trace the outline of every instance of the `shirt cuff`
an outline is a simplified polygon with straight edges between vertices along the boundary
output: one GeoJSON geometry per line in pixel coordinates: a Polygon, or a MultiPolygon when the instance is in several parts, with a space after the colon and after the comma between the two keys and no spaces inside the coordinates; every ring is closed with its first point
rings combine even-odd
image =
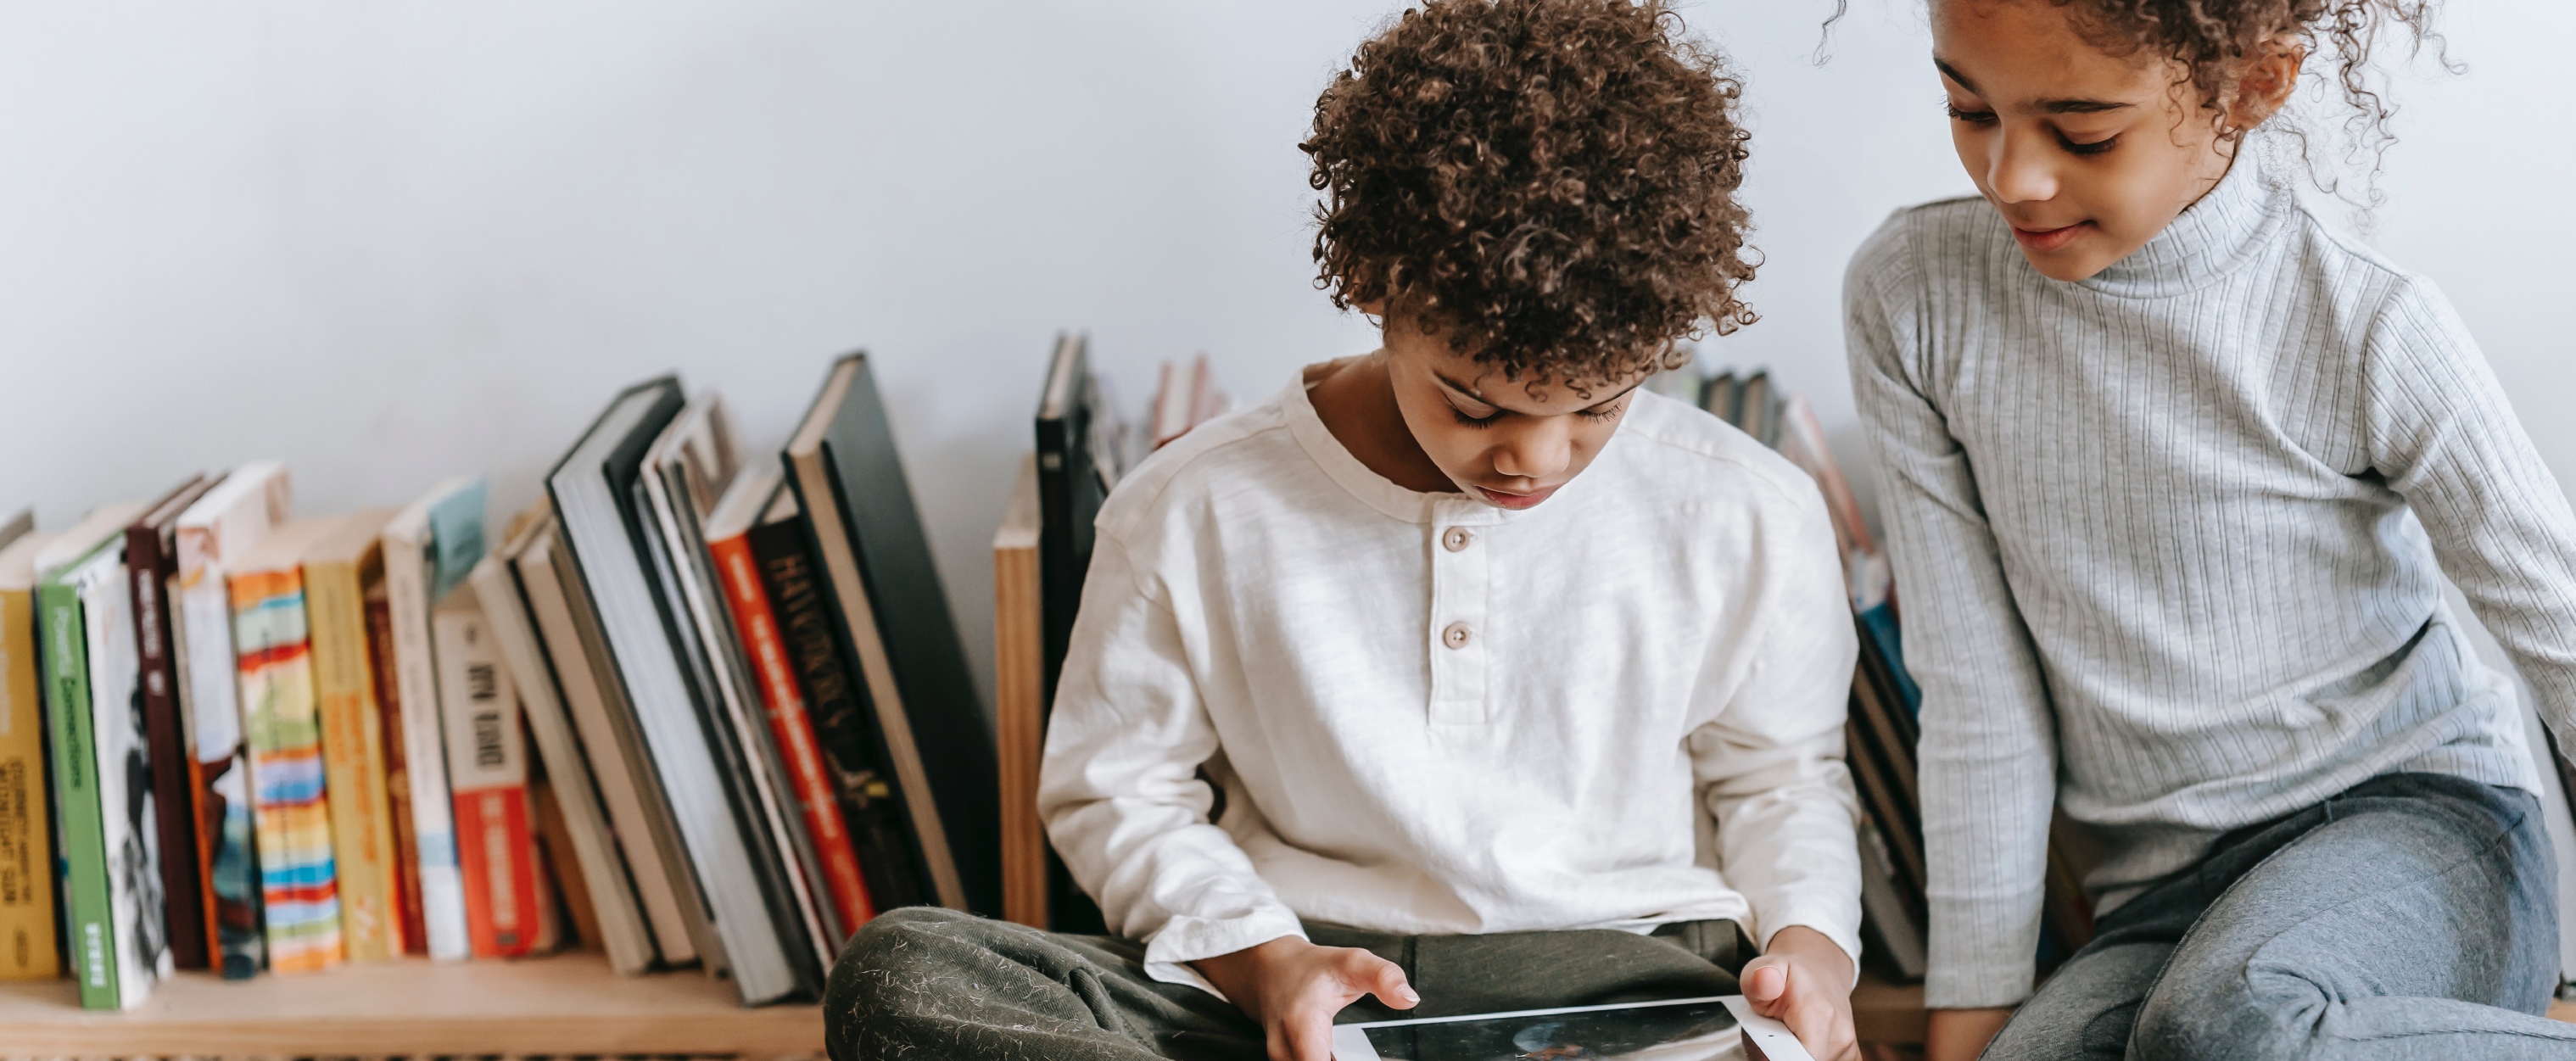
{"type": "Polygon", "coordinates": [[[1227,997],[1186,962],[1228,954],[1281,938],[1307,939],[1299,920],[1284,910],[1263,910],[1237,917],[1214,920],[1175,915],[1148,942],[1143,964],[1146,974],[1155,981],[1197,987],[1231,1003],[1227,997]]]}
{"type": "Polygon", "coordinates": [[[1860,969],[1861,944],[1855,927],[1843,924],[1832,907],[1825,904],[1792,904],[1763,921],[1760,927],[1763,934],[1757,943],[1766,954],[1770,949],[1770,940],[1786,927],[1803,926],[1824,935],[1846,954],[1852,965],[1852,983],[1857,986],[1860,969]]]}

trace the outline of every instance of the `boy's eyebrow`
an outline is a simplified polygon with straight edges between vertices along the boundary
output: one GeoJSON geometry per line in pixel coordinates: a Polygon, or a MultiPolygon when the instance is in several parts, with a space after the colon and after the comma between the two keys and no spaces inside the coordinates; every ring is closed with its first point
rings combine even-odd
{"type": "MultiPolygon", "coordinates": [[[[1483,398],[1480,392],[1462,383],[1435,369],[1432,374],[1441,383],[1458,392],[1484,404],[1494,404],[1483,398]]],[[[1586,411],[1614,402],[1632,392],[1642,385],[1645,380],[1641,379],[1613,395],[1604,398],[1585,407],[1586,411]]]]}
{"type": "MultiPolygon", "coordinates": [[[[2087,114],[2109,112],[2136,106],[2130,103],[2084,98],[2065,98],[2043,101],[2037,105],[2039,111],[2050,114],[2087,114]]],[[[1944,60],[1934,57],[1934,64],[1942,74],[1972,93],[1983,93],[1972,81],[1944,60]]]]}

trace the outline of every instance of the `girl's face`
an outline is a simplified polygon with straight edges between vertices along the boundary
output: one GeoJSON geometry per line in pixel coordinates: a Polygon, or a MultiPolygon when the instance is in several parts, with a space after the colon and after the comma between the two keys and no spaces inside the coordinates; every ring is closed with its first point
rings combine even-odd
{"type": "MultiPolygon", "coordinates": [[[[2032,266],[2053,279],[2072,281],[2088,278],[2142,246],[2225,176],[2236,145],[2220,135],[2221,112],[2203,105],[2180,65],[2143,51],[2133,57],[2108,54],[2078,34],[2067,9],[2047,0],[1933,0],[1934,59],[1947,94],[1955,149],[1981,194],[2000,211],[2032,266]]],[[[2248,128],[2277,110],[2295,81],[2298,55],[2291,51],[2258,60],[2243,78],[2227,123],[2248,128]]]]}
{"type": "Polygon", "coordinates": [[[1406,427],[1425,454],[1470,497],[1496,507],[1515,510],[1535,507],[1584,470],[1613,436],[1644,375],[1580,393],[1553,383],[1533,390],[1523,382],[1506,381],[1500,372],[1450,348],[1443,336],[1426,334],[1410,318],[1389,317],[1383,331],[1388,380],[1406,427]]]}

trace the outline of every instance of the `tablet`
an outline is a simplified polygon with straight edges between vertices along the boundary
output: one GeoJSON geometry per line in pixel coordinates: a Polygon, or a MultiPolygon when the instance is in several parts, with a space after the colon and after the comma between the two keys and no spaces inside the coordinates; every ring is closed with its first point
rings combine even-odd
{"type": "Polygon", "coordinates": [[[1754,1013],[1741,995],[1601,1006],[1578,1007],[1338,1025],[1333,1040],[1333,1061],[1609,1061],[1614,1058],[1629,1061],[1813,1061],[1784,1025],[1754,1013]]]}

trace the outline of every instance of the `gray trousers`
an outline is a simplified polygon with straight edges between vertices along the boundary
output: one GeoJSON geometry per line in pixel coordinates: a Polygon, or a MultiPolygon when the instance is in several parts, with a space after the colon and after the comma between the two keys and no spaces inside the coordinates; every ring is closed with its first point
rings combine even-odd
{"type": "Polygon", "coordinates": [[[2559,973],[2554,860],[2538,802],[2527,793],[2429,773],[2375,777],[2315,807],[2224,836],[2205,859],[2101,918],[2096,934],[2024,1003],[1983,1055],[1989,1061],[2088,1059],[2576,1059],[2576,1027],[2540,1017],[2559,973]]]}
{"type": "MultiPolygon", "coordinates": [[[[1143,945],[1115,937],[1061,935],[933,907],[892,910],[870,922],[846,945],[829,978],[824,1007],[828,1053],[832,1060],[969,1058],[1122,1061],[1158,1058],[1216,1061],[1259,1061],[1267,1056],[1264,1031],[1233,1005],[1194,987],[1155,982],[1142,969],[1143,945]]],[[[1405,937],[1310,922],[1306,931],[1316,944],[1365,948],[1401,966],[1423,1002],[1413,1011],[1391,1011],[1367,997],[1336,1016],[1340,1023],[1738,993],[1736,974],[1754,954],[1731,920],[1666,925],[1651,936],[1600,930],[1405,937]]]]}

